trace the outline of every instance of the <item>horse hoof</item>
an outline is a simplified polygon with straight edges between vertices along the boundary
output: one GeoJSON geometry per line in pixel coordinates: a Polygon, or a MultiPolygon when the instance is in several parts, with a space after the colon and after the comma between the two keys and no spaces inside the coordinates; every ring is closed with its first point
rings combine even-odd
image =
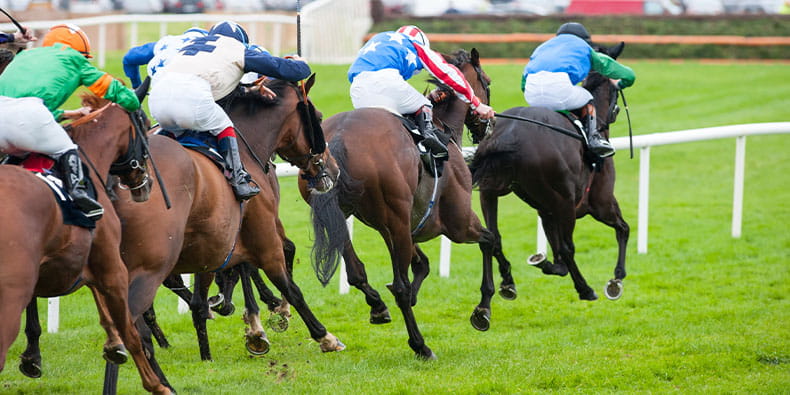
{"type": "Polygon", "coordinates": [[[322,352],[337,352],[345,350],[346,346],[338,339],[333,335],[329,333],[320,341],[320,348],[322,352]]]}
{"type": "Polygon", "coordinates": [[[505,285],[504,284],[500,286],[499,293],[502,298],[506,300],[515,300],[517,297],[517,293],[516,288],[514,284],[511,284],[505,285]]]}
{"type": "Polygon", "coordinates": [[[221,293],[220,293],[216,295],[208,298],[208,304],[211,309],[217,311],[215,308],[217,308],[223,303],[225,299],[223,294],[221,293]]]}
{"type": "Polygon", "coordinates": [[[417,358],[424,361],[430,361],[437,360],[438,358],[433,352],[432,350],[427,347],[423,347],[426,349],[416,353],[417,358]]]}
{"type": "Polygon", "coordinates": [[[608,281],[608,282],[604,290],[606,297],[611,300],[617,300],[622,296],[623,288],[622,279],[612,279],[608,281]]]}
{"type": "Polygon", "coordinates": [[[248,335],[246,338],[246,342],[245,346],[249,353],[254,356],[260,356],[264,355],[269,352],[270,348],[270,343],[267,338],[263,335],[248,335]]]}
{"type": "Polygon", "coordinates": [[[214,311],[223,316],[228,316],[232,315],[235,311],[235,305],[231,302],[233,301],[228,301],[222,303],[215,307],[212,307],[211,310],[214,311]]]}
{"type": "Polygon", "coordinates": [[[480,331],[487,331],[490,327],[490,310],[478,307],[476,307],[473,313],[470,318],[470,322],[474,328],[480,331]]]}
{"type": "Polygon", "coordinates": [[[34,379],[42,377],[42,371],[40,361],[37,362],[33,360],[27,359],[22,359],[19,365],[19,369],[21,373],[30,378],[34,378],[34,379]]]}
{"type": "Polygon", "coordinates": [[[128,360],[128,352],[123,344],[120,344],[104,348],[103,357],[106,361],[114,364],[119,365],[126,363],[128,360]]]}
{"type": "Polygon", "coordinates": [[[388,309],[386,309],[381,312],[377,313],[375,313],[371,312],[370,317],[370,323],[373,324],[379,325],[380,324],[386,324],[391,322],[391,317],[388,311],[388,309]]]}
{"type": "Polygon", "coordinates": [[[590,288],[589,292],[583,293],[585,294],[580,293],[579,296],[581,300],[594,301],[598,299],[598,297],[596,293],[591,289],[590,288]]]}
{"type": "Polygon", "coordinates": [[[542,264],[546,261],[546,255],[542,253],[537,253],[532,255],[528,258],[527,262],[529,265],[536,266],[540,268],[542,268],[542,264]]]}
{"type": "Polygon", "coordinates": [[[268,326],[275,332],[279,333],[283,332],[287,330],[289,326],[289,321],[287,317],[283,314],[271,314],[267,321],[268,326]]]}

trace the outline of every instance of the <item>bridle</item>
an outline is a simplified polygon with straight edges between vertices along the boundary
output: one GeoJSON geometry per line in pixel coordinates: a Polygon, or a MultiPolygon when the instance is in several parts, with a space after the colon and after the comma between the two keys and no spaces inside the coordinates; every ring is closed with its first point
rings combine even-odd
{"type": "MultiPolygon", "coordinates": [[[[486,136],[492,133],[495,121],[489,120],[484,120],[480,118],[478,114],[473,111],[470,106],[467,112],[465,120],[465,124],[470,131],[473,140],[476,140],[475,135],[479,134],[471,132],[474,127],[475,130],[479,129],[481,124],[485,125],[483,136],[486,136]]],[[[483,72],[480,66],[470,63],[475,71],[478,80],[481,84],[486,94],[486,103],[490,103],[490,84],[486,82],[483,76],[483,72]]],[[[473,141],[476,143],[479,141],[473,141]]]]}

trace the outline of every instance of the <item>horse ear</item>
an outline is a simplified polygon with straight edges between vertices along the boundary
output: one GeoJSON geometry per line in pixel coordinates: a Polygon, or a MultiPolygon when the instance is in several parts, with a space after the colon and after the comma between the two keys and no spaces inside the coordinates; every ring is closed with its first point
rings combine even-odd
{"type": "Polygon", "coordinates": [[[315,81],[316,74],[314,72],[307,80],[304,84],[305,88],[305,93],[308,94],[315,81]]]}
{"type": "Polygon", "coordinates": [[[608,48],[607,53],[608,51],[608,55],[614,59],[617,59],[624,49],[625,43],[621,41],[620,43],[612,47],[608,48]]]}
{"type": "Polygon", "coordinates": [[[143,82],[135,89],[135,93],[137,97],[139,102],[142,102],[146,95],[149,89],[151,80],[150,76],[147,76],[143,82]]]}
{"type": "Polygon", "coordinates": [[[480,67],[480,63],[479,54],[478,50],[476,48],[472,48],[471,53],[471,63],[473,66],[480,67]]]}

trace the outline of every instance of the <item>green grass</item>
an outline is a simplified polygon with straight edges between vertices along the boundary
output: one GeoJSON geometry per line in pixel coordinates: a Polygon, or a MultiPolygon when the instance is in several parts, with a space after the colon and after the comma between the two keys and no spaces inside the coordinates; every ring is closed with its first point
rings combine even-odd
{"type": "MultiPolygon", "coordinates": [[[[408,346],[402,318],[384,284],[392,280],[389,258],[379,235],[357,223],[353,240],[367,265],[371,284],[379,290],[391,309],[393,323],[377,327],[367,323],[368,309],[359,291],[338,295],[336,279],[325,289],[318,284],[309,264],[310,235],[308,209],[296,191],[295,178],[282,178],[281,214],[288,233],[297,245],[296,279],[315,314],[349,347],[341,353],[321,354],[297,315],[286,333],[268,332],[273,349],[261,359],[248,357],[242,342],[243,326],[239,313],[208,322],[214,362],[200,362],[189,315],[176,315],[176,297],[162,290],[156,304],[160,321],[174,347],[155,351],[174,388],[183,394],[291,393],[308,394],[372,393],[399,394],[442,393],[479,394],[512,393],[786,393],[790,387],[790,281],[788,221],[790,217],[790,164],[787,159],[790,143],[786,135],[749,137],[747,144],[743,236],[737,240],[730,237],[734,141],[730,139],[659,147],[651,149],[649,253],[636,253],[638,162],[622,152],[615,156],[618,173],[616,194],[632,231],[623,299],[587,302],[579,301],[569,278],[546,277],[523,262],[535,249],[535,212],[512,196],[506,197],[499,213],[505,251],[513,263],[513,272],[520,294],[515,302],[494,298],[491,330],[476,332],[467,321],[479,299],[480,253],[475,245],[453,245],[451,277],[438,277],[438,240],[423,244],[434,265],[414,310],[426,341],[440,359],[427,363],[416,360],[408,346]]],[[[635,135],[730,124],[788,120],[790,73],[786,65],[743,64],[731,65],[632,61],[638,80],[627,92],[635,135]]],[[[15,368],[24,344],[23,335],[10,349],[5,371],[0,376],[0,394],[99,393],[104,367],[100,354],[104,339],[89,292],[82,290],[61,300],[61,333],[43,335],[44,377],[38,380],[27,379],[15,368]]],[[[617,254],[613,230],[587,217],[578,222],[575,237],[578,263],[589,284],[602,296],[602,286],[611,276],[617,254]]],[[[350,109],[344,66],[314,66],[319,78],[310,96],[325,116],[350,109]]],[[[523,104],[518,87],[522,65],[485,66],[494,81],[492,103],[498,111],[523,104]]],[[[135,368],[129,363],[121,368],[120,394],[142,393],[135,368]]],[[[627,136],[624,112],[612,131],[614,136],[627,136]]],[[[108,70],[121,76],[116,56],[108,70]]],[[[475,193],[474,209],[479,212],[475,193]]]]}

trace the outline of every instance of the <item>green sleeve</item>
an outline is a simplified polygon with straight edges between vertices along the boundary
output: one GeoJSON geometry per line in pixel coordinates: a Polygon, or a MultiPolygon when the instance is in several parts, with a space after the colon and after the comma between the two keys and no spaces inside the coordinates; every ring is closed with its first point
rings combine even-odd
{"type": "Polygon", "coordinates": [[[614,79],[620,79],[619,86],[622,89],[631,86],[635,81],[635,73],[630,67],[622,65],[609,56],[593,50],[591,51],[592,69],[609,78],[614,79]]]}
{"type": "Polygon", "coordinates": [[[522,75],[521,84],[521,91],[524,92],[525,90],[526,78],[526,74],[524,74],[522,75]]]}
{"type": "Polygon", "coordinates": [[[113,79],[104,97],[107,99],[117,103],[128,111],[132,112],[140,108],[140,103],[136,95],[133,91],[126,87],[117,79],[113,79]]]}
{"type": "Polygon", "coordinates": [[[64,112],[65,111],[61,109],[57,109],[52,112],[55,120],[59,122],[60,120],[61,122],[61,118],[64,112]]]}

